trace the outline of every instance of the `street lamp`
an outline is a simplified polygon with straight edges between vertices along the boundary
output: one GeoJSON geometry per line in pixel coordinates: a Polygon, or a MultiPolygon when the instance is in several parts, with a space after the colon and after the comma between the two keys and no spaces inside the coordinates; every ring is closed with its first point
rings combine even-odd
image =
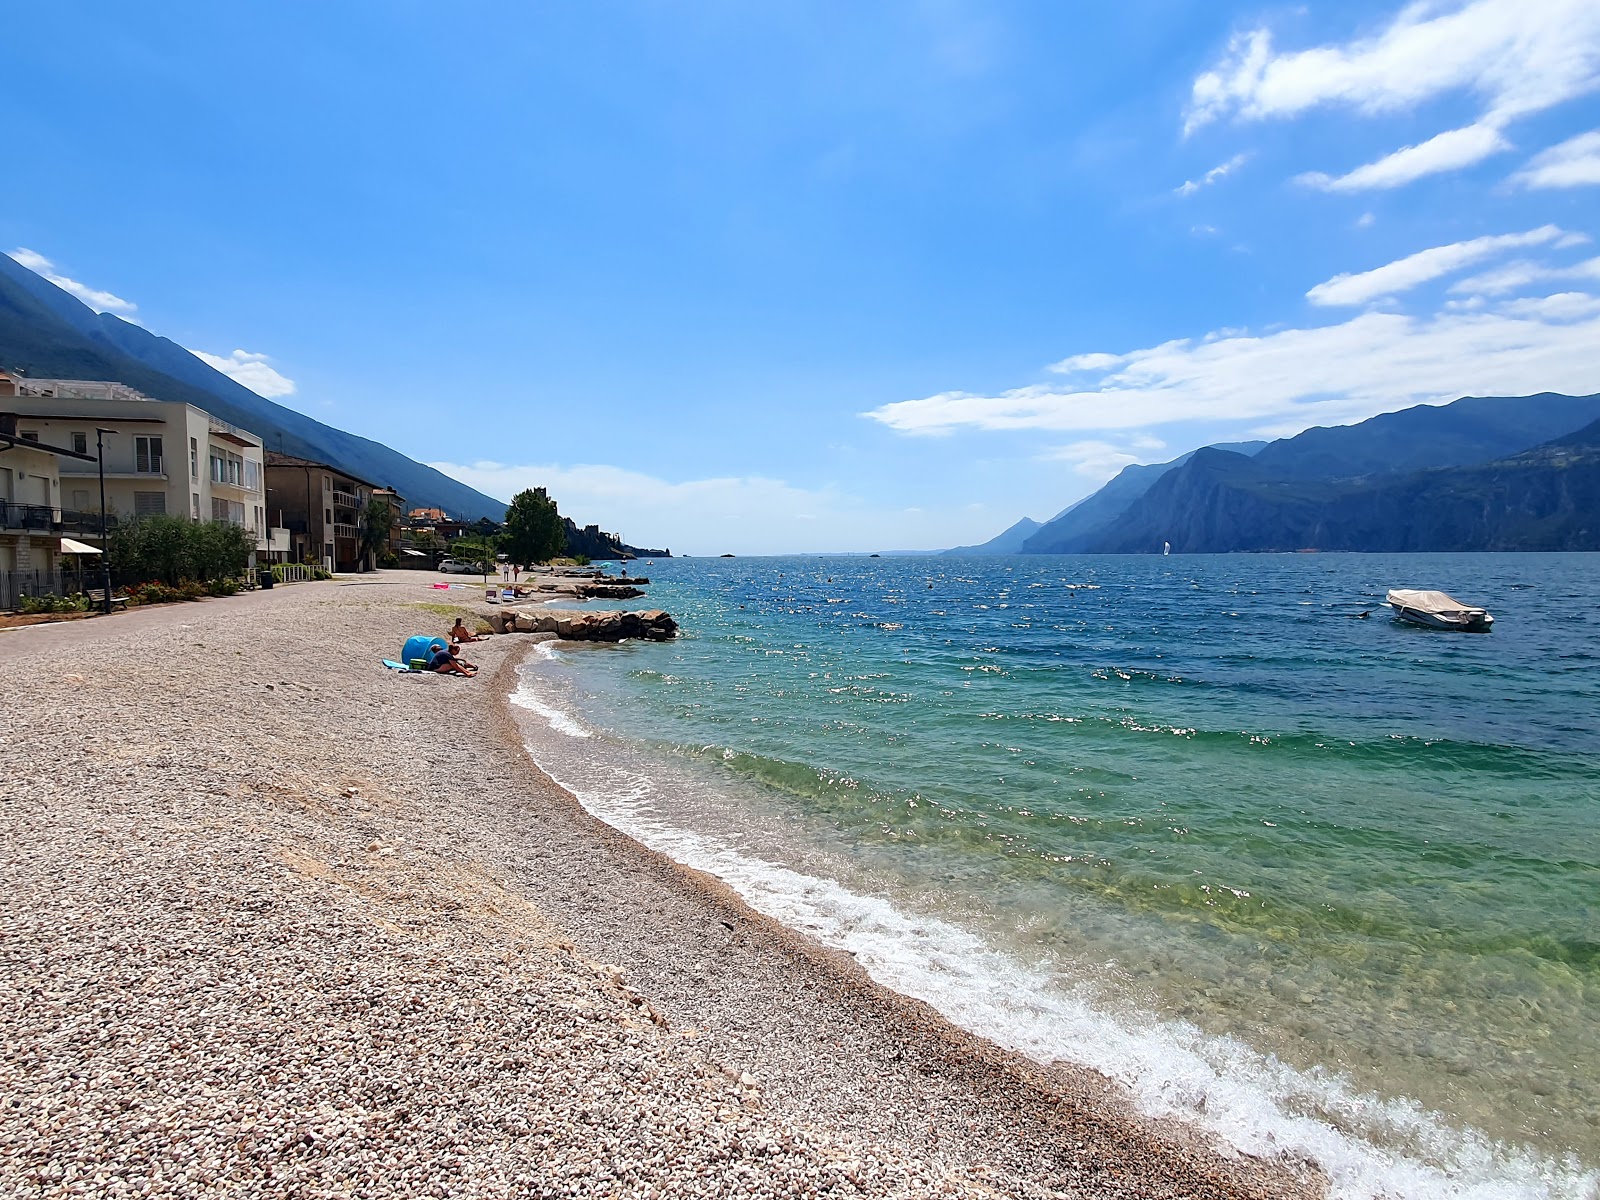
{"type": "Polygon", "coordinates": [[[103,456],[103,436],[109,434],[114,435],[117,431],[96,427],[97,463],[99,480],[100,502],[100,530],[102,573],[102,613],[109,614],[112,610],[112,594],[109,546],[107,531],[105,480],[103,456]]]}

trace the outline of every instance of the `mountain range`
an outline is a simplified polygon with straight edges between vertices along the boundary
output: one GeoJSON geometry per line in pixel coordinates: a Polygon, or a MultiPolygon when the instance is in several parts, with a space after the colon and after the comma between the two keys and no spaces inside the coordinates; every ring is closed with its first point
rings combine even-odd
{"type": "Polygon", "coordinates": [[[116,380],[155,398],[188,403],[262,437],[267,448],[328,463],[370,483],[395,488],[412,507],[438,507],[463,520],[504,520],[506,505],[380,443],[339,430],[256,394],[177,344],[111,314],[98,313],[5,254],[0,254],[0,369],[18,369],[30,377],[116,380]]]}
{"type": "Polygon", "coordinates": [[[1099,490],[1018,539],[1023,523],[968,553],[1159,553],[1166,542],[1179,554],[1316,549],[1381,551],[1600,550],[1600,395],[1577,397],[1544,393],[1525,397],[1466,397],[1444,406],[1421,405],[1347,426],[1314,428],[1275,442],[1207,446],[1165,463],[1129,467],[1099,490]]]}

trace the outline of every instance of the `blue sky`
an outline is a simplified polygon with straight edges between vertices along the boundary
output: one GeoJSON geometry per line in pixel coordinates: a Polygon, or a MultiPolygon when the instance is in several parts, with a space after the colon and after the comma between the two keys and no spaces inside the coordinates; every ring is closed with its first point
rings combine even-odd
{"type": "Polygon", "coordinates": [[[470,3],[111,4],[11,5],[12,83],[0,95],[11,177],[0,202],[0,249],[323,421],[376,438],[503,498],[530,483],[548,486],[566,514],[681,553],[928,548],[984,540],[1022,515],[1046,518],[1134,461],[1163,461],[1204,442],[1278,435],[1459,395],[1600,389],[1600,6],[1586,0],[1289,5],[1133,0],[1117,3],[470,3]]]}

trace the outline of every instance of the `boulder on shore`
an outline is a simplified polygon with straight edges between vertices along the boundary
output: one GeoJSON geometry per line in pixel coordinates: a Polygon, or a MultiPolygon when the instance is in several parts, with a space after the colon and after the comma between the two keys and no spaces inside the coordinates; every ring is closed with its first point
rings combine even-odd
{"type": "Polygon", "coordinates": [[[481,610],[478,614],[499,632],[545,634],[568,640],[615,642],[627,639],[670,640],[676,635],[678,624],[668,613],[658,610],[627,612],[588,612],[579,610],[504,606],[498,609],[481,610]]]}

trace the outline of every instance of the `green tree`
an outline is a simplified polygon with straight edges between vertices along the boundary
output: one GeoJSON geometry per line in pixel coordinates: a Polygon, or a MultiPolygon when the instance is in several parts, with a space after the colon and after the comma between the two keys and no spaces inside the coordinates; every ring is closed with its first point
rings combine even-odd
{"type": "Polygon", "coordinates": [[[359,518],[358,540],[359,544],[359,558],[364,562],[374,560],[387,549],[394,520],[393,510],[387,501],[379,497],[371,497],[359,518]]]}
{"type": "Polygon", "coordinates": [[[158,581],[174,586],[185,580],[205,583],[225,579],[242,573],[255,546],[253,537],[240,527],[224,522],[193,522],[177,516],[157,514],[118,524],[107,536],[113,568],[125,578],[135,581],[158,581]]]}
{"type": "Polygon", "coordinates": [[[514,496],[506,514],[501,541],[502,548],[513,563],[523,567],[548,560],[560,554],[565,546],[565,531],[555,501],[548,497],[544,487],[522,491],[514,496]]]}

